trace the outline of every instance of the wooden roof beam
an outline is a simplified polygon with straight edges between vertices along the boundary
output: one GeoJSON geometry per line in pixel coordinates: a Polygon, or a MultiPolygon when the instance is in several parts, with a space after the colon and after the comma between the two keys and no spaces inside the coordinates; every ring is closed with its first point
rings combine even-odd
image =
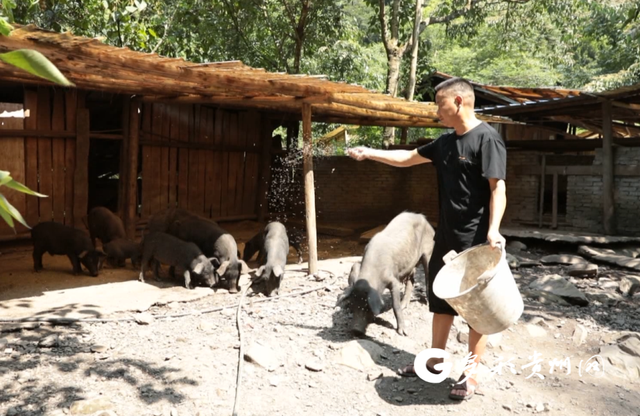
{"type": "MultiPolygon", "coordinates": [[[[221,84],[230,89],[254,89],[264,93],[275,94],[280,93],[297,96],[305,96],[323,94],[330,92],[365,92],[367,89],[346,84],[342,85],[325,81],[318,81],[313,85],[306,85],[296,81],[272,80],[266,82],[262,80],[256,81],[244,76],[235,75],[228,73],[219,73],[208,71],[189,70],[184,67],[166,63],[160,58],[155,58],[154,61],[139,58],[121,51],[117,53],[105,53],[104,48],[89,43],[80,47],[75,48],[83,60],[91,59],[106,65],[113,70],[119,68],[131,70],[132,68],[144,75],[158,75],[164,77],[171,75],[175,78],[200,83],[221,84]]],[[[10,37],[0,37],[0,46],[9,49],[15,49],[28,48],[36,50],[47,56],[59,52],[54,39],[51,43],[36,42],[26,39],[29,35],[18,29],[14,31],[10,37]]]]}

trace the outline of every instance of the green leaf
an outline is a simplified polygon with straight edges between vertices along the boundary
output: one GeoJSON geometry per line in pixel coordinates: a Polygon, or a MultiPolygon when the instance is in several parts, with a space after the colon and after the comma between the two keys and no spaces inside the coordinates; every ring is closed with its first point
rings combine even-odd
{"type": "Polygon", "coordinates": [[[38,51],[26,49],[22,49],[14,51],[0,54],[0,60],[20,68],[34,75],[41,77],[58,84],[65,86],[75,86],[43,55],[38,51]]]}
{"type": "Polygon", "coordinates": [[[10,22],[14,22],[14,18],[13,11],[16,7],[16,4],[14,0],[2,0],[2,8],[9,21],[10,22]]]}
{"type": "Polygon", "coordinates": [[[1,18],[0,19],[0,34],[5,35],[3,36],[8,36],[13,29],[13,28],[5,19],[1,18]]]}
{"type": "Polygon", "coordinates": [[[151,28],[148,29],[149,34],[155,38],[159,37],[158,36],[156,32],[151,28]]]}
{"type": "Polygon", "coordinates": [[[6,177],[10,177],[10,172],[8,171],[4,171],[0,170],[0,181],[5,179],[6,177]]]}
{"type": "Polygon", "coordinates": [[[9,202],[4,196],[5,195],[0,194],[0,209],[4,209],[6,211],[14,218],[24,225],[26,227],[30,229],[32,227],[29,227],[22,216],[18,210],[14,207],[9,202]]]}
{"type": "Polygon", "coordinates": [[[138,8],[137,8],[133,6],[128,6],[125,8],[127,12],[132,13],[134,13],[138,11],[138,8]]]}
{"type": "Polygon", "coordinates": [[[12,218],[9,214],[4,208],[0,207],[0,215],[4,220],[14,231],[14,233],[17,233],[15,229],[14,223],[12,218]]]}
{"type": "Polygon", "coordinates": [[[42,194],[41,194],[32,190],[24,185],[14,180],[12,180],[4,185],[7,186],[7,187],[18,191],[27,194],[40,197],[44,197],[45,198],[49,196],[42,194]]]}
{"type": "Polygon", "coordinates": [[[0,186],[1,186],[5,185],[13,180],[11,177],[12,176],[6,176],[1,179],[0,180],[0,186]]]}

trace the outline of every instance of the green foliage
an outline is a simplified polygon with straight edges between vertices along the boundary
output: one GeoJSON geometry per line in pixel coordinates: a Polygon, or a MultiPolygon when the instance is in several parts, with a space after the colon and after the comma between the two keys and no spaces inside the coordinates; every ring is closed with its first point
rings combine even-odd
{"type": "MultiPolygon", "coordinates": [[[[14,220],[15,219],[26,227],[30,228],[20,213],[6,198],[1,192],[0,194],[0,215],[9,226],[13,228],[15,233],[14,220]]],[[[8,188],[13,189],[19,192],[40,197],[45,197],[47,196],[33,191],[27,187],[13,179],[8,171],[0,171],[0,187],[4,186],[8,188]]]]}
{"type": "Polygon", "coordinates": [[[22,69],[34,75],[41,77],[58,84],[65,86],[69,86],[74,85],[43,55],[39,51],[24,49],[13,51],[0,54],[0,60],[6,63],[22,69]]]}
{"type": "MultiPolygon", "coordinates": [[[[106,43],[170,57],[181,57],[194,62],[241,60],[250,66],[292,73],[326,74],[330,80],[360,84],[372,90],[384,91],[387,79],[387,57],[382,41],[378,0],[20,0],[2,0],[6,20],[33,23],[46,29],[72,32],[79,36],[102,37],[106,43]]],[[[468,10],[469,0],[430,0],[424,2],[423,17],[428,24],[420,39],[417,79],[423,79],[435,70],[466,77],[484,83],[524,87],[559,86],[597,91],[640,82],[640,3],[636,0],[479,0],[468,10]]],[[[398,15],[399,44],[407,41],[413,24],[415,1],[400,0],[398,15]]],[[[377,127],[361,127],[349,131],[352,142],[378,147],[382,145],[382,129],[377,127]]],[[[399,95],[409,82],[409,54],[405,53],[400,74],[399,95]]],[[[409,129],[409,139],[434,136],[419,129],[409,129]]],[[[313,136],[318,136],[331,127],[315,123],[313,136]]],[[[389,31],[392,0],[385,0],[387,15],[386,26],[389,31]]],[[[429,90],[417,91],[415,99],[430,100],[429,90]]]]}
{"type": "Polygon", "coordinates": [[[444,32],[439,28],[432,27],[426,35],[432,46],[426,56],[438,70],[454,75],[463,76],[482,83],[523,87],[546,86],[558,86],[599,91],[639,82],[638,65],[640,61],[640,21],[638,17],[640,5],[637,1],[624,1],[563,0],[553,1],[539,0],[517,4],[500,2],[478,14],[471,14],[448,25],[444,32]],[[478,24],[473,23],[479,16],[484,20],[478,24]]]}
{"type": "Polygon", "coordinates": [[[369,89],[380,91],[384,89],[385,81],[386,61],[383,54],[383,47],[380,43],[366,46],[351,40],[340,40],[331,45],[320,47],[314,57],[306,59],[303,68],[303,72],[313,74],[326,74],[331,80],[338,81],[347,80],[351,83],[359,84],[369,89]]]}

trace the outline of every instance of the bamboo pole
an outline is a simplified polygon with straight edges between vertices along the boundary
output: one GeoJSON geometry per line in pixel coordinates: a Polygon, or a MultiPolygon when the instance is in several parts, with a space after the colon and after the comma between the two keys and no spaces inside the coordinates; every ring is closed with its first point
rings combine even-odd
{"type": "Polygon", "coordinates": [[[304,180],[305,182],[305,201],[307,230],[309,253],[309,274],[315,274],[318,269],[316,220],[314,181],[311,127],[311,116],[312,114],[311,105],[305,103],[302,107],[303,137],[304,144],[303,151],[304,180]]]}

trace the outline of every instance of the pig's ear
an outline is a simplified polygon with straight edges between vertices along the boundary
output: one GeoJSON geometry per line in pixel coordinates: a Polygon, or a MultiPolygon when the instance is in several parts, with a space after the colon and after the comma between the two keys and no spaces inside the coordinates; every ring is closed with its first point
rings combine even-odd
{"type": "Polygon", "coordinates": [[[201,274],[203,270],[204,266],[202,262],[200,262],[194,267],[193,272],[195,272],[197,274],[201,274]]]}
{"type": "Polygon", "coordinates": [[[276,265],[273,270],[274,275],[277,277],[279,277],[283,275],[284,274],[284,270],[283,270],[282,266],[278,265],[276,265]]]}
{"type": "Polygon", "coordinates": [[[240,273],[243,274],[248,274],[250,271],[250,269],[246,263],[242,260],[239,261],[240,265],[240,273]]]}
{"type": "Polygon", "coordinates": [[[88,254],[88,251],[86,250],[82,251],[78,256],[81,260],[82,259],[88,254]]]}
{"type": "Polygon", "coordinates": [[[224,275],[231,261],[227,260],[223,262],[222,262],[217,270],[217,271],[220,275],[224,275]]]}
{"type": "Polygon", "coordinates": [[[220,266],[220,262],[218,258],[216,257],[212,257],[208,259],[216,269],[218,267],[220,266]]]}
{"type": "Polygon", "coordinates": [[[382,299],[379,293],[374,289],[369,287],[368,299],[368,303],[375,317],[381,313],[383,305],[382,299]]]}

